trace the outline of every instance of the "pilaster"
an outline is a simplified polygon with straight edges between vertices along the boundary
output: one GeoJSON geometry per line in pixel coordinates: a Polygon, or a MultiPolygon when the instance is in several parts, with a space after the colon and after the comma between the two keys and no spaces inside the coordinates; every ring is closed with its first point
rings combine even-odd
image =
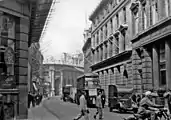
{"type": "Polygon", "coordinates": [[[159,86],[159,81],[160,77],[159,74],[160,76],[159,67],[159,52],[157,47],[155,46],[157,45],[153,45],[152,51],[153,53],[153,73],[154,85],[154,89],[157,89],[159,86]]]}
{"type": "Polygon", "coordinates": [[[152,72],[152,59],[150,54],[151,54],[149,50],[145,48],[143,50],[142,68],[143,83],[144,89],[146,91],[147,90],[151,90],[149,89],[153,88],[152,72]]]}
{"type": "Polygon", "coordinates": [[[16,27],[16,53],[17,51],[16,58],[16,63],[17,63],[15,67],[16,74],[18,82],[18,88],[20,92],[19,93],[19,97],[18,95],[19,100],[18,107],[19,105],[18,118],[21,119],[26,119],[27,117],[28,111],[27,104],[27,100],[28,88],[27,83],[28,63],[28,42],[29,24],[29,20],[27,19],[21,18],[17,20],[16,27]]]}
{"type": "Polygon", "coordinates": [[[137,49],[133,49],[132,54],[132,62],[133,76],[133,83],[134,87],[132,88],[134,88],[136,92],[141,93],[142,91],[141,92],[142,88],[142,82],[141,79],[142,81],[141,73],[138,71],[141,70],[140,67],[141,63],[140,65],[141,61],[141,60],[136,50],[137,49]]]}

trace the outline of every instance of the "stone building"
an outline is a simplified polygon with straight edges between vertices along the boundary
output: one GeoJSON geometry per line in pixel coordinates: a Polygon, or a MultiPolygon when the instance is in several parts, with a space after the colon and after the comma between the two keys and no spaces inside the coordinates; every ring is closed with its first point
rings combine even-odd
{"type": "Polygon", "coordinates": [[[108,99],[108,96],[108,85],[113,84],[118,85],[118,87],[125,88],[133,88],[132,63],[131,57],[132,53],[132,48],[131,43],[132,35],[131,37],[132,29],[132,20],[130,19],[132,15],[132,13],[130,9],[131,5],[131,0],[102,0],[94,11],[90,16],[89,18],[92,22],[92,33],[91,31],[92,36],[91,40],[92,50],[93,64],[91,67],[93,72],[97,73],[99,74],[100,82],[102,86],[105,90],[108,99]]]}
{"type": "MultiPolygon", "coordinates": [[[[7,112],[5,111],[6,116],[18,119],[27,119],[28,108],[27,107],[27,101],[29,82],[31,78],[30,75],[30,64],[28,58],[29,54],[28,53],[28,49],[33,42],[39,42],[39,38],[45,22],[48,13],[52,2],[48,5],[45,0],[1,0],[0,3],[0,40],[0,82],[1,80],[0,87],[0,94],[3,94],[5,104],[8,108],[7,112]],[[46,6],[46,10],[42,11],[43,15],[39,12],[46,6]],[[10,102],[13,106],[8,106],[10,102]],[[46,2],[46,5],[42,2],[46,2]],[[38,29],[40,31],[34,31],[38,29]]],[[[36,56],[42,59],[39,60],[43,59],[41,55],[42,54],[37,54],[36,56]]]]}
{"type": "Polygon", "coordinates": [[[28,63],[28,37],[29,33],[30,13],[30,6],[31,2],[30,1],[22,0],[1,0],[0,3],[0,37],[0,82],[1,80],[0,87],[0,94],[7,95],[4,99],[5,99],[5,102],[12,103],[16,103],[12,105],[14,106],[9,106],[6,104],[9,111],[4,113],[7,115],[13,118],[13,114],[12,110],[14,109],[14,117],[18,119],[26,119],[27,117],[27,95],[28,91],[27,87],[27,83],[28,63]],[[9,114],[7,113],[10,112],[9,114]]]}
{"type": "Polygon", "coordinates": [[[153,88],[156,90],[160,87],[169,88],[171,87],[171,41],[170,43],[171,35],[171,1],[169,0],[138,0],[140,1],[132,2],[131,8],[132,14],[132,26],[133,28],[131,34],[133,37],[131,41],[133,46],[132,55],[133,70],[133,74],[134,88],[139,92],[143,92],[146,90],[153,88]]]}
{"type": "Polygon", "coordinates": [[[119,86],[117,87],[132,88],[138,93],[141,93],[153,88],[156,90],[160,87],[169,88],[171,87],[171,48],[171,44],[169,39],[171,32],[171,0],[102,0],[95,10],[91,15],[89,19],[92,21],[92,26],[91,39],[93,60],[92,71],[98,73],[100,78],[100,81],[107,94],[108,90],[108,84],[114,84],[119,86]]]}
{"type": "Polygon", "coordinates": [[[61,95],[62,93],[62,87],[64,87],[64,86],[69,84],[73,86],[74,87],[76,87],[76,81],[77,77],[83,74],[84,72],[84,71],[83,67],[74,66],[70,65],[60,64],[44,64],[44,78],[46,82],[50,82],[51,84],[51,96],[56,95],[61,95]]]}
{"type": "Polygon", "coordinates": [[[92,61],[91,46],[91,29],[87,30],[85,30],[84,33],[84,38],[85,42],[83,48],[82,49],[84,56],[84,73],[91,73],[91,69],[90,66],[92,65],[92,61]]]}

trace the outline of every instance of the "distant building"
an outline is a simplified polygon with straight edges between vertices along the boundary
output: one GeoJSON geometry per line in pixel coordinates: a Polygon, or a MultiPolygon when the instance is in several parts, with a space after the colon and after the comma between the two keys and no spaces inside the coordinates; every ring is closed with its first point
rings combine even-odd
{"type": "Polygon", "coordinates": [[[91,46],[91,29],[87,30],[85,30],[84,33],[84,40],[85,38],[84,42],[85,41],[84,45],[82,49],[84,56],[84,73],[91,73],[91,69],[90,66],[92,65],[92,61],[91,46]]]}
{"type": "Polygon", "coordinates": [[[83,53],[79,52],[74,54],[67,53],[63,53],[62,58],[61,62],[62,60],[62,64],[66,64],[70,65],[83,67],[84,62],[83,59],[84,61],[83,57],[83,53]]]}
{"type": "Polygon", "coordinates": [[[77,77],[83,74],[84,72],[83,67],[79,67],[70,65],[60,64],[44,64],[44,69],[42,70],[44,70],[43,74],[44,72],[44,81],[47,82],[51,83],[52,89],[51,88],[51,93],[50,93],[52,97],[55,93],[55,95],[60,95],[62,91],[61,87],[62,87],[69,84],[73,86],[74,87],[76,87],[76,81],[77,77]],[[62,85],[61,83],[62,81],[62,85]]]}

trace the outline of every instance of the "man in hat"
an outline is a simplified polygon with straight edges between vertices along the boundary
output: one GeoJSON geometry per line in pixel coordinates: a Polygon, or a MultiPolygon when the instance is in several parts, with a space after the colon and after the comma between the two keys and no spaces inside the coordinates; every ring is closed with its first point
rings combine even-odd
{"type": "Polygon", "coordinates": [[[80,95],[79,101],[80,105],[79,103],[80,110],[80,114],[77,114],[79,115],[75,118],[74,119],[74,120],[78,120],[82,118],[84,115],[84,119],[87,120],[89,120],[89,116],[88,115],[89,112],[87,106],[86,96],[85,98],[86,93],[83,89],[81,92],[81,97],[80,95]]]}
{"type": "Polygon", "coordinates": [[[99,90],[96,100],[96,105],[97,111],[95,115],[94,114],[94,119],[96,119],[96,117],[99,113],[99,120],[102,120],[103,114],[102,107],[103,109],[102,102],[102,94],[99,90]]]}
{"type": "MultiPolygon", "coordinates": [[[[156,108],[161,108],[165,107],[163,105],[159,105],[155,104],[151,101],[151,98],[153,95],[151,91],[146,91],[148,92],[145,92],[144,96],[141,100],[139,104],[139,108],[137,113],[144,119],[147,118],[151,118],[151,120],[154,120],[156,116],[155,113],[156,110],[159,110],[156,108]]],[[[134,119],[134,116],[132,115],[127,118],[125,119],[124,117],[124,120],[130,120],[134,119]]]]}
{"type": "Polygon", "coordinates": [[[145,116],[148,117],[146,118],[151,117],[151,120],[154,120],[155,118],[155,112],[153,111],[159,110],[156,108],[161,108],[165,107],[162,105],[158,105],[152,102],[151,99],[152,95],[153,95],[151,91],[147,91],[146,93],[145,91],[145,97],[141,100],[139,105],[140,105],[138,110],[138,114],[143,115],[141,116],[145,116]]]}
{"type": "Polygon", "coordinates": [[[165,93],[164,92],[164,97],[168,99],[167,100],[169,112],[171,115],[171,89],[167,89],[169,90],[165,93]]]}

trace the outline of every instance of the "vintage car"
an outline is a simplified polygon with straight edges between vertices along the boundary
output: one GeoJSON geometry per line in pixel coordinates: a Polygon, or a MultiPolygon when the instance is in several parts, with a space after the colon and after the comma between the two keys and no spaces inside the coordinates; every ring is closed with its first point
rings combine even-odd
{"type": "Polygon", "coordinates": [[[115,109],[116,109],[120,111],[121,112],[132,111],[136,113],[138,109],[138,107],[134,101],[133,103],[133,100],[131,98],[133,92],[133,88],[120,88],[115,85],[110,85],[107,87],[109,87],[108,91],[109,93],[108,102],[109,100],[108,108],[109,106],[109,111],[112,112],[114,108],[115,109]]]}

